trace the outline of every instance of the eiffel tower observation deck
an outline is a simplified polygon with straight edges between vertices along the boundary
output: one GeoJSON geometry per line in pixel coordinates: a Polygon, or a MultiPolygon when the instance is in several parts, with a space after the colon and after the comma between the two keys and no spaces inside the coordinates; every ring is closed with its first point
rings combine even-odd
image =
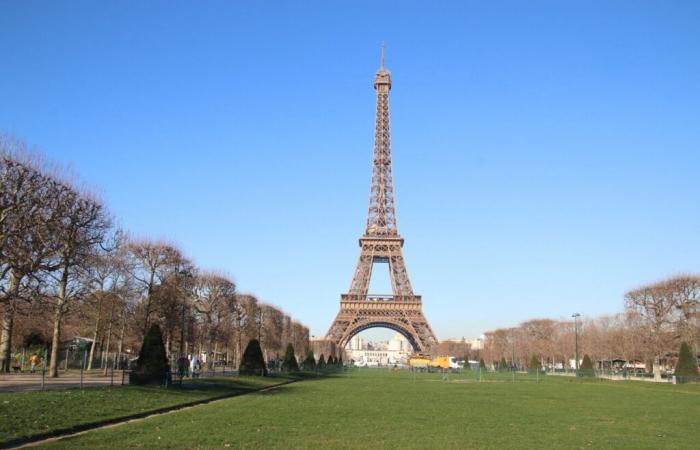
{"type": "Polygon", "coordinates": [[[414,294],[406,268],[402,252],[404,239],[399,235],[395,210],[392,172],[389,95],[392,86],[391,73],[386,69],[384,61],[384,46],[382,46],[380,67],[374,77],[374,88],[376,92],[376,115],[370,196],[366,228],[363,236],[359,240],[361,251],[348,293],[341,295],[339,311],[325,338],[342,347],[356,334],[368,328],[385,327],[399,332],[407,338],[415,351],[428,352],[438,342],[422,311],[422,298],[414,294]],[[368,293],[373,269],[375,263],[388,263],[392,290],[392,295],[373,295],[368,293]]]}

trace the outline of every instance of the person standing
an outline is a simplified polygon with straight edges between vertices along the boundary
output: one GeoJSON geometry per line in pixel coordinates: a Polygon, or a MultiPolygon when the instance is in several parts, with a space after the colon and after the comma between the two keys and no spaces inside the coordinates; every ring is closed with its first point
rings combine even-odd
{"type": "Polygon", "coordinates": [[[197,377],[200,374],[198,373],[200,362],[199,364],[199,359],[197,355],[193,355],[190,362],[191,376],[193,378],[197,377]]]}
{"type": "Polygon", "coordinates": [[[29,359],[30,367],[30,373],[35,373],[36,367],[40,364],[41,360],[37,354],[33,353],[30,357],[29,359]]]}

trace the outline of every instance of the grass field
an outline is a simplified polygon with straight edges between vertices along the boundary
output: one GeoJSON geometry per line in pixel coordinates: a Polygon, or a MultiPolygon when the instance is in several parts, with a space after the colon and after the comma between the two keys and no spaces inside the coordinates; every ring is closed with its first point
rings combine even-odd
{"type": "Polygon", "coordinates": [[[420,374],[414,379],[409,373],[370,369],[287,385],[266,393],[256,393],[120,426],[89,432],[75,438],[55,442],[43,448],[87,449],[98,448],[171,448],[194,449],[232,448],[327,449],[356,448],[481,448],[574,449],[589,448],[672,449],[699,448],[700,385],[673,385],[638,382],[617,382],[550,377],[538,382],[532,378],[518,378],[513,383],[502,377],[478,383],[472,374],[453,375],[445,382],[440,374],[420,374]]]}
{"type": "Polygon", "coordinates": [[[237,392],[248,391],[284,381],[278,378],[242,377],[238,378],[221,378],[197,379],[194,384],[188,380],[181,389],[165,389],[157,387],[124,386],[91,388],[82,390],[76,389],[38,391],[19,393],[0,393],[0,443],[10,439],[26,437],[59,429],[69,428],[74,426],[157,409],[237,392]]]}

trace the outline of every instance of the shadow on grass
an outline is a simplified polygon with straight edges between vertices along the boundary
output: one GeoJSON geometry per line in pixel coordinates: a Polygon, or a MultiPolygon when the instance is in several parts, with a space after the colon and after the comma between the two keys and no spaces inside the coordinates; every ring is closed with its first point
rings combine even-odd
{"type": "MultiPolygon", "coordinates": [[[[174,383],[170,388],[177,390],[185,390],[192,391],[194,390],[205,391],[233,389],[240,390],[253,390],[265,387],[265,384],[252,380],[233,378],[212,378],[210,379],[194,379],[182,381],[182,384],[178,383],[174,383]]],[[[275,381],[283,382],[287,380],[280,378],[275,381]]]]}
{"type": "Polygon", "coordinates": [[[302,380],[307,381],[321,380],[331,378],[335,378],[342,377],[347,374],[341,370],[337,371],[317,372],[298,372],[284,375],[289,378],[300,381],[302,380]]]}
{"type": "Polygon", "coordinates": [[[286,393],[289,389],[289,387],[285,385],[281,386],[275,386],[265,389],[254,392],[250,395],[259,396],[275,396],[286,393]]]}
{"type": "MultiPolygon", "coordinates": [[[[180,392],[185,395],[182,400],[174,404],[150,408],[148,410],[128,413],[81,423],[64,424],[54,429],[22,436],[13,437],[0,441],[0,449],[14,447],[51,438],[66,436],[74,433],[103,427],[124,422],[209,403],[216,401],[241,395],[248,395],[263,394],[265,389],[272,391],[281,388],[285,385],[300,380],[288,378],[275,377],[266,379],[197,379],[193,382],[183,383],[183,387],[172,386],[168,388],[152,386],[122,386],[122,392],[137,392],[144,395],[156,392],[180,392]],[[190,393],[207,392],[212,394],[205,398],[188,398],[190,393]]],[[[277,391],[270,394],[278,394],[283,391],[277,391]]]]}

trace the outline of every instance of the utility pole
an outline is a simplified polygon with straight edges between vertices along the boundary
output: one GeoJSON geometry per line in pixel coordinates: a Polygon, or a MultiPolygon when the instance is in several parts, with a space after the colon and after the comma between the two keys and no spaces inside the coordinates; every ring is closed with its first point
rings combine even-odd
{"type": "Polygon", "coordinates": [[[579,367],[579,353],[578,330],[578,318],[582,315],[579,313],[575,313],[571,316],[574,318],[575,326],[575,364],[576,372],[578,375],[579,367]]]}

